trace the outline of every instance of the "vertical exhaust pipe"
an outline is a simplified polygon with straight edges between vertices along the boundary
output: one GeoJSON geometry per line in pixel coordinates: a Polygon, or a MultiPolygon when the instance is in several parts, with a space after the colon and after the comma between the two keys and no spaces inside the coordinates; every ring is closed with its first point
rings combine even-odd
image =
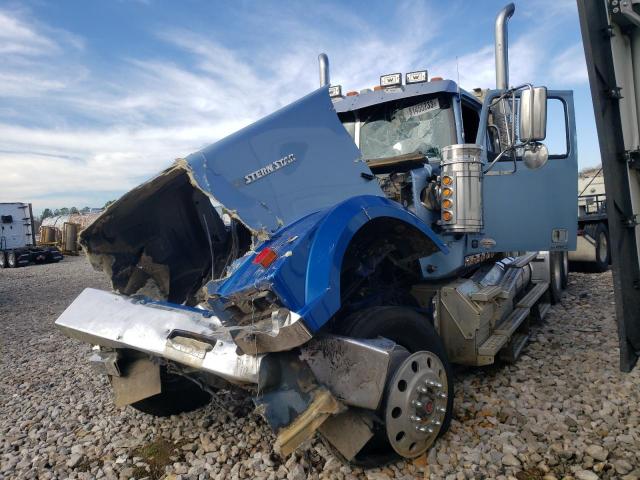
{"type": "Polygon", "coordinates": [[[513,14],[515,10],[515,5],[509,2],[498,14],[495,21],[495,58],[496,80],[496,88],[503,90],[508,88],[509,84],[508,49],[508,31],[507,24],[509,19],[513,14]]]}
{"type": "Polygon", "coordinates": [[[321,53],[318,57],[319,67],[319,78],[321,87],[330,85],[329,61],[328,57],[325,53],[321,53]]]}

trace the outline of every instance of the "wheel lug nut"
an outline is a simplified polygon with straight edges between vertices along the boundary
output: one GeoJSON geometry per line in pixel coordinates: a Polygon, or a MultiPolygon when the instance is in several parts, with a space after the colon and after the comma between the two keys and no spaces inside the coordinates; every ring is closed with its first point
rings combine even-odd
{"type": "Polygon", "coordinates": [[[412,403],[413,406],[417,408],[423,408],[424,406],[423,402],[421,402],[417,400],[413,400],[412,403]]]}
{"type": "Polygon", "coordinates": [[[437,388],[442,388],[442,384],[437,382],[433,382],[433,386],[435,386],[437,388]]]}
{"type": "Polygon", "coordinates": [[[409,418],[411,421],[415,423],[423,421],[422,420],[422,418],[418,416],[414,415],[411,415],[409,418]]]}
{"type": "Polygon", "coordinates": [[[427,388],[423,386],[419,386],[417,389],[418,392],[421,393],[427,393],[429,392],[428,388],[427,388]]]}
{"type": "Polygon", "coordinates": [[[442,407],[437,407],[437,411],[441,413],[445,413],[446,412],[446,408],[442,407]]]}
{"type": "Polygon", "coordinates": [[[436,426],[440,426],[441,424],[441,422],[437,420],[432,420],[431,423],[432,424],[436,426]]]}
{"type": "Polygon", "coordinates": [[[438,397],[443,399],[447,398],[447,394],[442,392],[437,394],[438,397]]]}

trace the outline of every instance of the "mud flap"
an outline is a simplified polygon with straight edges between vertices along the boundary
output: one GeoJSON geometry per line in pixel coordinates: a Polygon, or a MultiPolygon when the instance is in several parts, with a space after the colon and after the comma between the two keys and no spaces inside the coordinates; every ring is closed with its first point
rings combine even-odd
{"type": "Polygon", "coordinates": [[[145,358],[135,360],[129,364],[123,376],[111,376],[110,378],[115,398],[114,402],[116,406],[122,407],[161,393],[160,366],[145,358]]]}

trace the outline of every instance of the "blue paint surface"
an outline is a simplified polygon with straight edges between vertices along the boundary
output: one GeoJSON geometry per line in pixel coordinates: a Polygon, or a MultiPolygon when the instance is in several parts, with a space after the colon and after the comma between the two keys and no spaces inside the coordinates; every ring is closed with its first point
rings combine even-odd
{"type": "Polygon", "coordinates": [[[186,158],[198,185],[222,204],[235,211],[245,224],[255,230],[271,233],[311,213],[327,208],[356,195],[383,195],[377,183],[362,177],[361,173],[370,174],[370,170],[360,159],[360,152],[338,120],[325,86],[295,102],[224,139],[186,158]]]}

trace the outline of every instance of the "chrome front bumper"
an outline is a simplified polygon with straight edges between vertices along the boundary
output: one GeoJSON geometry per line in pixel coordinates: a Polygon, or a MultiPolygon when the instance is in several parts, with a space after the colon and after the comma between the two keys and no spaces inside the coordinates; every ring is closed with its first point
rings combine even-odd
{"type": "Polygon", "coordinates": [[[239,353],[228,329],[210,312],[158,303],[148,303],[143,300],[127,297],[104,291],[89,288],[84,290],[54,323],[68,336],[95,345],[119,349],[129,348],[179,363],[224,378],[232,383],[266,385],[277,367],[268,354],[248,355],[239,353]]]}

